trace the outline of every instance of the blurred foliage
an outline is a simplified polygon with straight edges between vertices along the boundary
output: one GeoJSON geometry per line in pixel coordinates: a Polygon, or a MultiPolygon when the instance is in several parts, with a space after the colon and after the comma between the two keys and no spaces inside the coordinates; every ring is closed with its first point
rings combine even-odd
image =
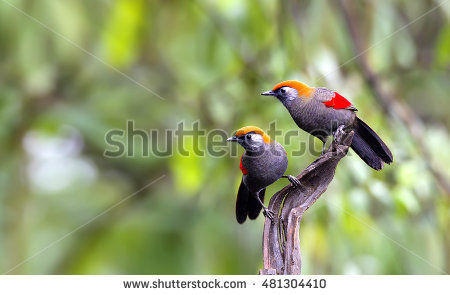
{"type": "MultiPolygon", "coordinates": [[[[244,125],[256,125],[266,130],[274,120],[283,132],[297,128],[281,104],[259,94],[281,80],[294,79],[338,90],[358,107],[360,116],[378,131],[393,151],[395,163],[380,172],[371,170],[353,154],[343,160],[329,189],[305,215],[300,233],[304,274],[439,274],[450,271],[450,198],[439,187],[429,170],[430,164],[450,178],[450,116],[450,3],[445,4],[421,17],[442,1],[346,1],[358,9],[365,47],[368,60],[389,91],[412,108],[423,121],[426,137],[425,142],[434,162],[426,162],[408,131],[396,117],[385,114],[365,82],[356,63],[347,27],[334,1],[207,0],[181,1],[144,0],[92,1],[9,0],[0,2],[0,136],[0,268],[2,273],[21,274],[256,274],[262,263],[261,243],[263,218],[238,226],[234,216],[235,196],[241,175],[238,169],[239,157],[183,157],[177,153],[171,157],[146,157],[136,148],[134,156],[111,159],[103,156],[106,131],[115,128],[125,129],[127,120],[134,120],[137,129],[173,130],[181,120],[189,125],[198,120],[207,131],[218,128],[231,132],[244,125]],[[166,177],[136,194],[132,194],[162,175],[166,177]]],[[[308,153],[302,156],[290,157],[289,174],[297,174],[316,157],[308,153]]],[[[300,132],[297,139],[283,145],[292,152],[307,141],[320,151],[320,142],[300,132]]],[[[269,187],[266,195],[271,195],[287,183],[282,180],[269,187]]],[[[203,137],[199,145],[205,149],[207,143],[203,137]]],[[[192,149],[192,142],[185,141],[186,149],[192,149]]]]}

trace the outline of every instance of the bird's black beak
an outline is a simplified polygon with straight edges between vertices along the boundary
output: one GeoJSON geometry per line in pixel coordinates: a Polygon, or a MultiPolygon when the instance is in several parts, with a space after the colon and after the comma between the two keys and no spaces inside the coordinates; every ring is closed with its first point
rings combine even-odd
{"type": "Polygon", "coordinates": [[[261,95],[266,96],[275,96],[275,92],[274,92],[270,90],[271,91],[268,91],[261,93],[261,95]]]}
{"type": "Polygon", "coordinates": [[[238,137],[234,136],[229,138],[226,140],[232,142],[237,142],[238,141],[238,137]]]}

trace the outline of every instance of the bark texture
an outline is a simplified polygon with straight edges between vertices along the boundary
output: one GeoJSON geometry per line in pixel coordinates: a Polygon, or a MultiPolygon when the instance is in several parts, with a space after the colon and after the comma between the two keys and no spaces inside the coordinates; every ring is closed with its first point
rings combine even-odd
{"type": "Polygon", "coordinates": [[[350,133],[338,132],[328,150],[311,164],[297,176],[302,185],[294,188],[291,183],[273,195],[269,204],[269,209],[275,213],[274,222],[267,218],[264,225],[263,242],[263,269],[260,270],[260,274],[301,274],[301,260],[299,230],[302,218],[305,211],[310,208],[325,191],[335,175],[335,171],[338,163],[347,153],[353,137],[353,130],[350,133]]]}

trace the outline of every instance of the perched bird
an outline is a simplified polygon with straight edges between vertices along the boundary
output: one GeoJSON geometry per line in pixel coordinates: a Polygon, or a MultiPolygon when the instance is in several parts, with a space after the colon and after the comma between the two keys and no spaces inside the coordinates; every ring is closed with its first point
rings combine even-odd
{"type": "Polygon", "coordinates": [[[236,207],[236,220],[241,224],[246,221],[247,216],[251,219],[256,219],[263,207],[264,215],[273,220],[274,214],[264,204],[264,197],[266,187],[283,177],[288,179],[295,187],[300,185],[299,180],[291,175],[284,175],[288,165],[288,161],[286,152],[282,145],[270,138],[264,131],[257,127],[251,126],[247,126],[238,130],[233,137],[228,138],[227,141],[237,142],[246,150],[241,158],[240,167],[243,175],[237,196],[236,207]]]}
{"type": "Polygon", "coordinates": [[[357,109],[345,98],[338,93],[322,87],[311,87],[301,82],[291,80],[282,82],[274,86],[272,90],[264,92],[260,95],[270,96],[274,96],[284,104],[294,121],[300,128],[318,138],[323,142],[323,154],[328,136],[332,135],[341,126],[346,130],[354,130],[354,134],[351,147],[367,165],[376,170],[382,169],[385,163],[390,164],[393,160],[392,153],[386,145],[374,131],[364,122],[356,116],[357,109]]]}

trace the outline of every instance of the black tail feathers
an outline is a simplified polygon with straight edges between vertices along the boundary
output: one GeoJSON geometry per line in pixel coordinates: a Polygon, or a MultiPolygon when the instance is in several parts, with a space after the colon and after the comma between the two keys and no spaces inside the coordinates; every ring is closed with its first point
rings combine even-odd
{"type": "MultiPolygon", "coordinates": [[[[256,200],[257,196],[252,194],[245,185],[242,180],[238,192],[236,203],[236,218],[239,224],[244,223],[247,218],[247,216],[251,219],[256,219],[258,216],[262,208],[261,204],[256,200]]],[[[262,202],[264,202],[265,189],[259,192],[259,196],[262,202]]]]}
{"type": "Polygon", "coordinates": [[[376,170],[381,170],[385,163],[389,164],[393,162],[393,157],[391,152],[389,149],[377,134],[364,122],[358,118],[356,118],[355,134],[354,134],[351,146],[353,149],[365,163],[371,167],[376,170]]]}
{"type": "MultiPolygon", "coordinates": [[[[254,195],[249,199],[248,216],[251,220],[256,219],[261,211],[262,207],[260,203],[258,202],[257,197],[258,196],[254,195]]],[[[264,189],[259,192],[259,198],[264,204],[265,190],[266,189],[264,189]]]]}

